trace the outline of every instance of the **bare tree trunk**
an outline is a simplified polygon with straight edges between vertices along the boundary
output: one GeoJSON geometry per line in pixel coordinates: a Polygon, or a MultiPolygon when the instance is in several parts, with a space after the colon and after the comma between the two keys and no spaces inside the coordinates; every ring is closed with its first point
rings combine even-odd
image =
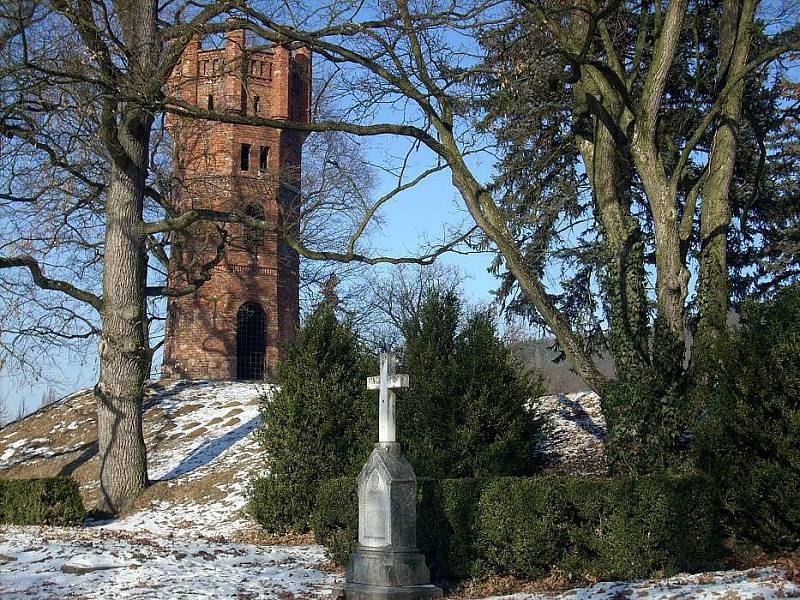
{"type": "Polygon", "coordinates": [[[100,379],[95,392],[98,407],[98,439],[99,443],[101,499],[97,509],[102,512],[115,514],[124,509],[148,484],[145,446],[142,429],[142,404],[145,382],[149,373],[149,349],[144,335],[145,327],[146,250],[143,236],[140,232],[149,136],[149,118],[121,125],[119,141],[130,160],[117,160],[113,167],[106,209],[107,220],[105,240],[103,325],[100,346],[100,379]],[[121,168],[119,162],[128,162],[128,168],[121,168]]]}
{"type": "Polygon", "coordinates": [[[156,3],[152,0],[119,0],[116,6],[126,43],[133,50],[123,92],[140,99],[139,103],[107,101],[102,121],[103,138],[112,160],[111,176],[106,209],[106,222],[103,291],[102,332],[100,346],[100,379],[95,392],[98,408],[98,429],[101,497],[98,511],[115,514],[125,509],[148,484],[146,449],[142,429],[142,405],[145,383],[149,375],[151,355],[147,338],[146,290],[147,276],[147,250],[142,225],[145,186],[149,165],[149,146],[154,110],[160,80],[156,76],[161,45],[156,22],[156,3]]]}

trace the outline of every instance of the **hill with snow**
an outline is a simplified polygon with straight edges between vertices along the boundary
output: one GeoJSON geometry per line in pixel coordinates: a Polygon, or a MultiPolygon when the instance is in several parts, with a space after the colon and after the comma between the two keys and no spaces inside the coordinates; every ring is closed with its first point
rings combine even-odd
{"type": "MultiPolygon", "coordinates": [[[[91,522],[81,529],[0,526],[0,597],[5,598],[307,598],[323,596],[342,581],[343,573],[329,565],[322,549],[307,536],[282,539],[267,539],[245,512],[247,480],[264,465],[254,433],[260,423],[258,401],[274,392],[274,387],[263,384],[201,381],[152,384],[144,403],[144,432],[148,449],[149,475],[153,484],[127,514],[111,522],[91,522]]],[[[0,430],[0,477],[74,476],[79,482],[87,507],[97,499],[97,444],[92,391],[84,389],[0,430]]],[[[547,597],[608,599],[615,598],[768,598],[800,595],[800,588],[776,568],[701,574],[650,582],[604,583],[547,597]]],[[[580,393],[545,397],[536,406],[550,422],[551,436],[538,448],[555,472],[595,474],[604,472],[603,447],[606,426],[595,394],[580,393]]],[[[544,597],[529,592],[513,599],[544,597]]]]}

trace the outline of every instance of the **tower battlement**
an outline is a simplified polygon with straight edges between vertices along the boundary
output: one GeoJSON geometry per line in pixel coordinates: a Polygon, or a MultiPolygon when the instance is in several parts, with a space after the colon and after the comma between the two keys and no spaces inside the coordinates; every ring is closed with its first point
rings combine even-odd
{"type": "MultiPolygon", "coordinates": [[[[197,223],[174,235],[168,277],[170,289],[188,290],[208,276],[208,280],[194,292],[168,299],[163,375],[170,377],[224,379],[263,379],[276,365],[280,343],[292,339],[299,317],[299,255],[284,243],[282,232],[296,232],[299,228],[301,155],[304,133],[294,131],[170,115],[166,123],[174,144],[173,164],[177,182],[171,199],[177,212],[201,208],[236,213],[267,220],[277,226],[273,232],[232,224],[197,223]]],[[[311,85],[311,50],[305,47],[249,45],[245,30],[233,30],[217,46],[205,47],[197,37],[190,41],[169,82],[169,93],[187,105],[212,112],[306,122],[310,119],[311,85]]]]}

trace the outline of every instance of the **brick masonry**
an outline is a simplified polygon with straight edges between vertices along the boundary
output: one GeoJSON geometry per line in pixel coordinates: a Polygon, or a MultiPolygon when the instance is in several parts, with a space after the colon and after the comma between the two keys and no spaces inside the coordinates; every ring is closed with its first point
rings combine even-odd
{"type": "MultiPolygon", "coordinates": [[[[234,224],[224,224],[222,235],[217,225],[204,222],[173,234],[168,281],[173,290],[187,287],[208,271],[211,277],[194,293],[168,299],[162,377],[237,379],[237,315],[245,303],[257,302],[266,314],[265,331],[264,376],[268,376],[275,368],[281,343],[292,339],[299,319],[299,256],[282,241],[280,231],[298,231],[302,133],[292,131],[171,116],[166,123],[174,141],[174,164],[178,182],[172,198],[178,213],[200,208],[230,211],[266,219],[279,225],[275,232],[265,232],[234,224]],[[213,268],[207,267],[221,254],[221,258],[213,268]]],[[[307,47],[248,46],[245,30],[229,32],[219,47],[205,48],[198,39],[192,39],[170,80],[170,93],[188,104],[216,111],[302,121],[310,119],[311,53],[307,47]]]]}

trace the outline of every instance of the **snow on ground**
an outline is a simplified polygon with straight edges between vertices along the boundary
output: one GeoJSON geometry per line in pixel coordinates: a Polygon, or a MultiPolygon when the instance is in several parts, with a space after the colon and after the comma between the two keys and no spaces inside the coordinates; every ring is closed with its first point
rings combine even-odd
{"type": "Polygon", "coordinates": [[[189,386],[180,382],[155,395],[152,401],[169,419],[170,428],[162,444],[168,448],[167,452],[150,452],[149,475],[152,481],[166,482],[168,488],[185,486],[192,490],[194,484],[210,479],[210,488],[204,497],[193,497],[184,501],[154,500],[149,511],[139,511],[103,526],[107,529],[129,531],[149,531],[159,534],[168,534],[178,528],[185,533],[212,538],[221,536],[232,537],[254,531],[257,527],[244,513],[247,483],[259,467],[258,442],[253,434],[260,422],[258,402],[262,395],[272,395],[275,386],[259,384],[220,382],[205,382],[189,386]],[[222,473],[227,473],[228,477],[218,477],[222,473]]]}
{"type": "MultiPolygon", "coordinates": [[[[254,432],[260,422],[258,403],[261,396],[273,393],[272,385],[223,382],[177,382],[151,390],[144,407],[144,428],[148,451],[150,480],[155,482],[142,508],[111,522],[95,522],[81,529],[38,527],[0,527],[0,598],[231,598],[299,598],[324,596],[341,579],[322,568],[326,563],[321,545],[273,546],[244,543],[240,540],[259,529],[245,513],[247,481],[261,466],[254,432]]],[[[0,446],[2,469],[64,453],[86,442],[85,430],[80,444],[65,436],[51,442],[48,438],[22,437],[13,431],[3,432],[9,443],[0,446]],[[29,451],[33,442],[38,452],[29,451]]],[[[75,431],[72,418],[64,427],[44,427],[62,433],[75,431]]],[[[83,488],[96,488],[96,481],[84,481],[83,488]]]]}
{"type": "Polygon", "coordinates": [[[188,386],[183,382],[177,382],[154,395],[150,402],[167,417],[168,428],[159,432],[172,442],[169,453],[150,453],[149,473],[151,480],[171,480],[183,476],[185,481],[196,479],[208,473],[211,463],[215,461],[214,468],[233,465],[242,454],[237,445],[251,441],[249,434],[256,429],[260,421],[257,401],[262,394],[272,394],[274,386],[262,384],[222,382],[202,382],[188,386]],[[224,454],[228,454],[225,461],[216,461],[224,454]]]}
{"type": "MultiPolygon", "coordinates": [[[[323,548],[315,545],[269,545],[246,543],[258,528],[245,514],[247,480],[261,466],[254,432],[259,423],[258,400],[275,389],[266,385],[225,382],[177,382],[152,388],[145,403],[144,424],[152,485],[140,506],[130,514],[111,522],[94,522],[81,529],[0,526],[0,599],[108,598],[309,598],[324,596],[343,579],[326,565],[323,548]]],[[[46,475],[48,463],[60,469],[96,440],[90,395],[82,391],[40,412],[29,423],[21,422],[0,430],[0,466],[17,477],[28,463],[46,475]]],[[[800,597],[800,589],[775,568],[681,576],[657,581],[633,583],[601,583],[555,595],[516,594],[504,600],[524,600],[549,597],[599,600],[712,598],[722,600],[800,597]]],[[[542,449],[553,469],[587,473],[601,472],[605,425],[596,394],[572,394],[544,397],[538,404],[552,425],[553,436],[542,449]]],[[[85,474],[96,470],[85,467],[81,488],[90,495],[98,483],[85,474]]]]}
{"type": "Polygon", "coordinates": [[[575,589],[554,595],[526,594],[522,593],[504,596],[495,596],[485,600],[534,600],[542,598],[581,600],[618,600],[626,598],[649,600],[768,600],[800,597],[800,586],[786,579],[784,571],[773,568],[764,568],[745,571],[733,571],[713,572],[694,575],[680,575],[664,579],[638,582],[601,582],[588,587],[575,589]]]}
{"type": "Polygon", "coordinates": [[[79,598],[288,598],[317,597],[327,593],[333,583],[333,577],[319,568],[324,559],[321,546],[259,546],[248,544],[198,541],[188,536],[158,536],[104,532],[89,528],[79,530],[10,527],[3,529],[0,544],[0,597],[6,600],[36,598],[48,599],[79,598]]]}
{"type": "Polygon", "coordinates": [[[601,407],[599,396],[593,392],[577,392],[579,393],[550,395],[539,398],[534,405],[537,413],[544,417],[550,428],[548,437],[538,448],[539,452],[545,456],[548,467],[551,472],[590,475],[600,475],[606,473],[604,446],[606,438],[606,423],[601,407]]]}
{"type": "Polygon", "coordinates": [[[92,407],[81,401],[90,394],[90,390],[80,390],[61,399],[54,404],[40,409],[22,420],[13,422],[3,428],[0,437],[0,469],[5,469],[22,463],[51,458],[80,450],[84,445],[85,440],[80,434],[88,423],[93,423],[92,407]],[[24,437],[21,425],[34,419],[46,421],[47,427],[38,428],[39,437],[24,437]],[[57,419],[46,419],[55,413],[59,413],[57,419]]]}

